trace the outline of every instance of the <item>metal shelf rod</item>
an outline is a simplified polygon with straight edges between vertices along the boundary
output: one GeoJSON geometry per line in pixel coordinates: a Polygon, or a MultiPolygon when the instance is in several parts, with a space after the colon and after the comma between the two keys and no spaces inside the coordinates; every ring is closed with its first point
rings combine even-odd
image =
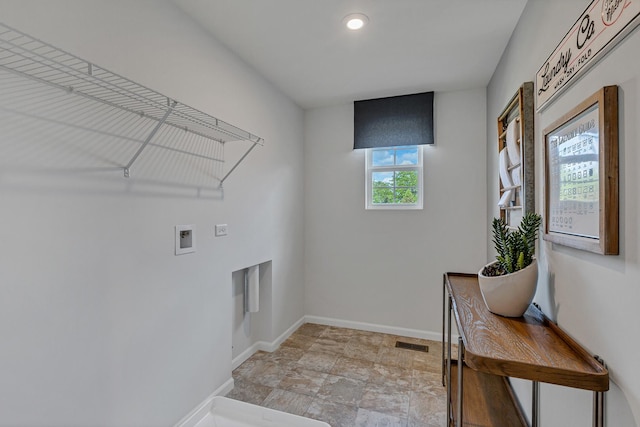
{"type": "MultiPolygon", "coordinates": [[[[169,116],[178,102],[173,101],[164,115],[147,137],[142,145],[134,155],[129,162],[124,168],[124,175],[127,179],[130,176],[129,169],[149,143],[154,136],[169,116]]],[[[168,98],[168,103],[171,102],[168,98]]]]}
{"type": "Polygon", "coordinates": [[[239,165],[258,144],[258,142],[254,142],[253,144],[244,154],[236,163],[227,173],[220,181],[219,186],[222,187],[224,182],[227,178],[239,165]]]}

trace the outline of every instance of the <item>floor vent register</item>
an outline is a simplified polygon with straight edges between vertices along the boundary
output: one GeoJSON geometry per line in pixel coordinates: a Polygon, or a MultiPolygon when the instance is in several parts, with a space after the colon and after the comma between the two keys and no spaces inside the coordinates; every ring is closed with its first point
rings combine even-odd
{"type": "Polygon", "coordinates": [[[428,352],[429,349],[428,346],[419,344],[415,344],[401,341],[397,341],[395,347],[398,348],[406,349],[423,352],[428,352]]]}

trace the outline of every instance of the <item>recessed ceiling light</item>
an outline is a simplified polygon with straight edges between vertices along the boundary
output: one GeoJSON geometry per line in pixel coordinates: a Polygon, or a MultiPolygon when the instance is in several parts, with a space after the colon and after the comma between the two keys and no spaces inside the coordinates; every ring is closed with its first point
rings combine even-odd
{"type": "Polygon", "coordinates": [[[361,13],[354,13],[348,15],[343,19],[343,23],[346,25],[348,29],[353,30],[359,30],[367,24],[369,20],[367,16],[361,13]]]}

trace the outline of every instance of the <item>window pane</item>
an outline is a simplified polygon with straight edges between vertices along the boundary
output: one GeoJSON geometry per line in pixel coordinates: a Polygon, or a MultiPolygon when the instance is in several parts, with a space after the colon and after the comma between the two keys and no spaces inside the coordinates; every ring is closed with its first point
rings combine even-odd
{"type": "Polygon", "coordinates": [[[395,187],[417,187],[418,175],[418,171],[395,171],[395,187]]]}
{"type": "Polygon", "coordinates": [[[372,172],[372,179],[373,187],[394,187],[394,172],[372,172]]]}
{"type": "Polygon", "coordinates": [[[384,150],[372,150],[372,166],[386,166],[394,164],[394,149],[386,149],[384,150]]]}
{"type": "Polygon", "coordinates": [[[411,203],[417,203],[417,190],[414,186],[414,188],[397,188],[396,190],[394,202],[397,203],[404,203],[402,204],[411,203]]]}
{"type": "Polygon", "coordinates": [[[389,204],[394,203],[394,193],[393,188],[389,187],[374,187],[373,190],[373,204],[389,204]]]}
{"type": "Polygon", "coordinates": [[[414,146],[414,147],[401,148],[396,150],[396,165],[418,165],[418,148],[414,146]]]}

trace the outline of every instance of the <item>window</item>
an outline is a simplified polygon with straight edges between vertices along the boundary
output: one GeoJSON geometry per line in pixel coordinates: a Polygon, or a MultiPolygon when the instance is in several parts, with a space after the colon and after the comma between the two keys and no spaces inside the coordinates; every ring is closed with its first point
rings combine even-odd
{"type": "Polygon", "coordinates": [[[366,209],[423,209],[423,203],[423,175],[422,146],[399,146],[401,147],[370,148],[366,150],[366,209]]]}
{"type": "Polygon", "coordinates": [[[433,108],[434,104],[434,92],[427,92],[418,94],[354,101],[354,149],[366,149],[366,209],[423,209],[423,157],[422,146],[434,144],[433,108]]]}

